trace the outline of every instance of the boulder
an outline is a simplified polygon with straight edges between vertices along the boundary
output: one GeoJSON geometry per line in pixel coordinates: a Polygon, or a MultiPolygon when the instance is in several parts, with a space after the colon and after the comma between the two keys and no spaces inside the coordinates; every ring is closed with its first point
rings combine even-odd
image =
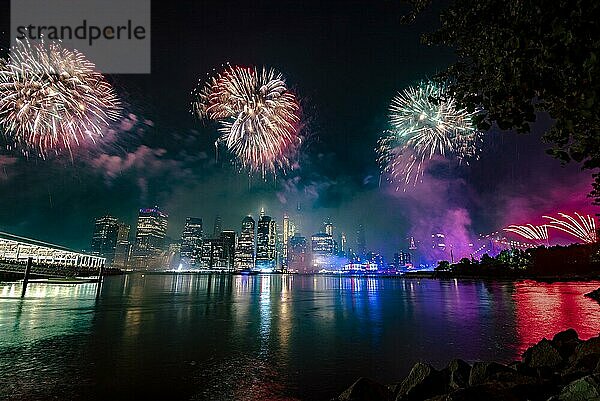
{"type": "Polygon", "coordinates": [[[582,342],[576,347],[574,352],[569,361],[569,366],[566,372],[567,374],[575,372],[580,372],[587,375],[594,371],[600,360],[600,336],[582,342]]]}
{"type": "Polygon", "coordinates": [[[335,400],[342,401],[392,401],[392,393],[387,387],[368,378],[361,377],[346,390],[335,400]]]}
{"type": "Polygon", "coordinates": [[[585,296],[597,301],[598,302],[600,303],[600,288],[585,294],[585,296]]]}
{"type": "Polygon", "coordinates": [[[422,400],[443,394],[449,389],[443,374],[435,369],[430,365],[419,362],[413,366],[409,374],[404,380],[399,387],[396,396],[396,400],[408,401],[409,400],[422,400]]]}
{"type": "Polygon", "coordinates": [[[506,366],[495,362],[475,362],[472,367],[470,372],[469,381],[469,386],[473,386],[485,383],[489,381],[494,380],[498,373],[503,372],[513,372],[515,371],[506,366]]]}
{"type": "Polygon", "coordinates": [[[553,369],[563,364],[563,358],[557,349],[553,346],[551,342],[546,339],[542,339],[540,342],[526,350],[523,355],[523,363],[530,368],[538,369],[541,368],[549,368],[553,369]]]}
{"type": "Polygon", "coordinates": [[[560,393],[558,399],[560,401],[600,401],[600,375],[594,374],[595,375],[590,375],[574,381],[565,386],[560,393]]]}
{"type": "Polygon", "coordinates": [[[471,401],[475,400],[490,401],[511,401],[534,400],[545,400],[552,394],[552,390],[547,385],[537,384],[524,384],[506,383],[495,381],[457,390],[447,395],[443,401],[471,401]]]}
{"type": "Polygon", "coordinates": [[[562,332],[557,333],[553,338],[551,342],[554,347],[558,350],[561,356],[565,361],[570,359],[576,348],[582,341],[578,337],[577,332],[573,329],[569,329],[562,332]]]}
{"type": "Polygon", "coordinates": [[[448,384],[450,390],[454,390],[468,386],[471,367],[468,363],[460,359],[453,359],[448,365],[445,370],[448,376],[448,384]]]}

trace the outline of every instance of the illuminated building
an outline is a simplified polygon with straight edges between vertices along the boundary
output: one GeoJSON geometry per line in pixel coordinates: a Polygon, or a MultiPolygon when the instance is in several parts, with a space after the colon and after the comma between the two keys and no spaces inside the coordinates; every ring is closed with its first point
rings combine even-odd
{"type": "Polygon", "coordinates": [[[401,251],[398,252],[394,254],[394,267],[398,269],[403,267],[412,266],[412,258],[410,253],[409,252],[405,252],[401,250],[401,251]]]}
{"type": "Polygon", "coordinates": [[[220,235],[222,231],[222,220],[219,214],[215,218],[215,220],[213,230],[213,238],[218,238],[220,235]]]}
{"type": "Polygon", "coordinates": [[[250,216],[246,216],[242,221],[242,226],[237,246],[235,250],[235,270],[253,269],[255,266],[255,220],[250,216]]]}
{"type": "Polygon", "coordinates": [[[106,215],[96,219],[91,244],[91,250],[93,255],[100,256],[106,259],[107,266],[111,266],[114,262],[119,226],[118,219],[109,215],[106,215]]]}
{"type": "Polygon", "coordinates": [[[202,250],[203,230],[203,223],[201,218],[187,217],[181,237],[181,246],[180,255],[182,264],[188,266],[199,264],[202,250]]]}
{"type": "Polygon", "coordinates": [[[276,264],[276,225],[274,220],[269,216],[264,215],[264,210],[263,210],[257,225],[256,248],[256,268],[263,270],[272,270],[276,264]]]}
{"type": "Polygon", "coordinates": [[[316,233],[311,238],[312,262],[314,269],[318,271],[322,269],[328,270],[334,268],[334,242],[332,236],[326,233],[316,233]]]}
{"type": "Polygon", "coordinates": [[[135,242],[132,256],[133,267],[137,269],[164,267],[166,262],[165,243],[165,239],[168,223],[168,215],[160,210],[157,206],[153,208],[144,208],[139,210],[135,242]]]}
{"type": "Polygon", "coordinates": [[[297,233],[289,239],[289,263],[288,270],[303,273],[311,273],[313,269],[311,262],[311,258],[306,238],[297,233]]]}
{"type": "Polygon", "coordinates": [[[236,232],[231,230],[223,230],[220,235],[223,245],[223,257],[225,261],[227,271],[228,270],[233,270],[234,268],[235,257],[236,237],[236,232]]]}
{"type": "Polygon", "coordinates": [[[205,239],[202,244],[202,268],[206,269],[223,270],[227,270],[227,261],[225,257],[225,245],[222,237],[217,238],[205,239]]]}
{"type": "Polygon", "coordinates": [[[345,233],[341,233],[340,236],[340,251],[342,254],[346,254],[347,250],[347,238],[345,233]]]}
{"type": "Polygon", "coordinates": [[[290,224],[289,217],[286,212],[283,217],[282,236],[282,268],[286,268],[288,264],[288,251],[289,247],[290,229],[290,224]]]}
{"type": "Polygon", "coordinates": [[[333,225],[330,218],[327,218],[329,219],[325,222],[324,223],[324,232],[330,236],[333,236],[333,225]]]}
{"type": "Polygon", "coordinates": [[[117,240],[115,248],[115,255],[114,260],[112,266],[119,268],[125,268],[128,266],[131,250],[131,244],[129,238],[130,230],[130,226],[123,223],[119,223],[117,235],[117,240]]]}

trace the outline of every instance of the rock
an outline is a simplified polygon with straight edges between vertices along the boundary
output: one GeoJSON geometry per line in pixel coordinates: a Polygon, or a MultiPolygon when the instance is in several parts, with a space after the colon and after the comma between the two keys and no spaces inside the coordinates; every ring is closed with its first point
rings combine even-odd
{"type": "Polygon", "coordinates": [[[569,360],[576,348],[582,341],[578,337],[577,332],[573,329],[569,329],[562,332],[557,333],[553,338],[551,342],[554,347],[558,350],[564,361],[569,360]]]}
{"type": "Polygon", "coordinates": [[[582,342],[576,347],[574,352],[569,361],[569,367],[566,373],[578,372],[582,372],[586,374],[590,374],[594,371],[600,360],[600,336],[582,342]]]}
{"type": "Polygon", "coordinates": [[[368,378],[361,377],[346,390],[335,400],[342,401],[392,401],[392,393],[387,387],[368,378]]]}
{"type": "Polygon", "coordinates": [[[590,293],[585,294],[585,297],[588,297],[599,302],[600,302],[600,288],[599,288],[595,290],[590,292],[590,293]]]}
{"type": "Polygon", "coordinates": [[[540,342],[526,350],[523,355],[523,363],[530,368],[555,368],[563,364],[563,358],[557,349],[553,346],[551,342],[546,339],[542,339],[540,342]]]}
{"type": "Polygon", "coordinates": [[[454,390],[468,386],[471,367],[468,363],[459,359],[455,359],[450,362],[445,370],[448,375],[448,384],[450,390],[454,390]]]}
{"type": "Polygon", "coordinates": [[[600,375],[594,374],[595,375],[590,375],[574,381],[565,386],[560,393],[558,399],[560,401],[600,401],[600,375]]]}
{"type": "Polygon", "coordinates": [[[494,379],[494,376],[501,372],[515,372],[507,366],[494,362],[475,362],[472,367],[469,378],[469,386],[473,386],[485,383],[489,381],[494,379]]]}
{"type": "Polygon", "coordinates": [[[543,400],[547,398],[552,394],[552,390],[545,385],[539,384],[520,384],[496,382],[488,382],[490,383],[481,384],[467,388],[457,390],[447,395],[443,401],[471,401],[475,400],[492,401],[511,401],[534,400],[543,400]]]}
{"type": "Polygon", "coordinates": [[[422,400],[443,394],[449,389],[442,374],[431,366],[420,362],[414,365],[406,379],[400,385],[396,395],[396,400],[422,400]]]}

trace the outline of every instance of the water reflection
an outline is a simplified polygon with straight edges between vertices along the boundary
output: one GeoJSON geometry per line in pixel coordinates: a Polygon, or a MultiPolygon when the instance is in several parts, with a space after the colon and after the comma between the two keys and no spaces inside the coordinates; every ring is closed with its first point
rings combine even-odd
{"type": "Polygon", "coordinates": [[[243,276],[213,275],[131,275],[106,278],[100,298],[95,300],[95,285],[61,286],[33,284],[26,300],[20,301],[20,284],[0,284],[0,398],[16,399],[47,398],[52,394],[70,394],[72,399],[113,400],[136,398],[182,400],[329,399],[361,375],[388,382],[399,380],[417,360],[427,360],[440,367],[453,358],[509,361],[517,357],[525,346],[566,327],[575,327],[584,338],[600,332],[598,305],[581,295],[600,285],[572,283],[543,284],[527,282],[515,283],[472,281],[405,280],[397,278],[324,277],[275,275],[243,276]],[[44,372],[46,387],[39,387],[39,371],[44,372]],[[33,372],[18,375],[15,367],[33,372]]]}
{"type": "Polygon", "coordinates": [[[516,309],[516,322],[519,339],[518,347],[521,352],[544,337],[550,338],[555,334],[568,328],[574,328],[582,339],[586,339],[600,334],[600,308],[596,302],[583,296],[587,293],[600,287],[600,282],[544,283],[525,281],[515,284],[514,300],[516,309]]]}

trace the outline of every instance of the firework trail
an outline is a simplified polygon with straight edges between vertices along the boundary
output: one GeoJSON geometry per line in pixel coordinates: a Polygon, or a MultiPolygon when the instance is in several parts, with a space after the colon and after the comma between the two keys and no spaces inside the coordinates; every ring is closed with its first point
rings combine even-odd
{"type": "Polygon", "coordinates": [[[540,225],[538,226],[530,224],[526,225],[511,225],[504,229],[504,231],[511,232],[516,234],[529,240],[540,241],[548,241],[548,227],[545,225],[540,225]]]}
{"type": "Polygon", "coordinates": [[[595,220],[589,215],[584,216],[576,212],[574,217],[564,213],[558,213],[562,219],[549,216],[544,216],[542,217],[550,220],[547,226],[564,232],[573,236],[585,243],[594,243],[598,241],[595,220]]]}
{"type": "Polygon", "coordinates": [[[282,75],[273,69],[262,68],[229,67],[209,80],[195,92],[196,98],[192,104],[193,112],[201,118],[218,121],[220,136],[216,144],[225,146],[242,168],[250,174],[260,172],[263,177],[268,173],[287,170],[296,155],[301,142],[299,134],[300,118],[300,107],[295,95],[288,90],[282,75]]]}
{"type": "Polygon", "coordinates": [[[102,135],[111,122],[118,119],[121,109],[120,103],[113,88],[86,58],[80,52],[67,50],[54,43],[31,44],[26,41],[20,41],[11,49],[9,58],[0,63],[0,124],[9,143],[26,155],[37,155],[45,158],[49,153],[58,154],[65,150],[72,154],[72,148],[88,141],[95,143],[102,135]]]}
{"type": "Polygon", "coordinates": [[[393,98],[390,107],[390,130],[385,131],[378,141],[377,151],[379,164],[383,173],[388,174],[388,181],[404,185],[411,184],[416,185],[421,179],[429,161],[438,158],[454,158],[461,162],[468,163],[468,159],[476,157],[481,134],[475,127],[472,117],[476,114],[457,107],[455,100],[447,92],[446,87],[429,81],[418,86],[408,88],[393,98]]]}

